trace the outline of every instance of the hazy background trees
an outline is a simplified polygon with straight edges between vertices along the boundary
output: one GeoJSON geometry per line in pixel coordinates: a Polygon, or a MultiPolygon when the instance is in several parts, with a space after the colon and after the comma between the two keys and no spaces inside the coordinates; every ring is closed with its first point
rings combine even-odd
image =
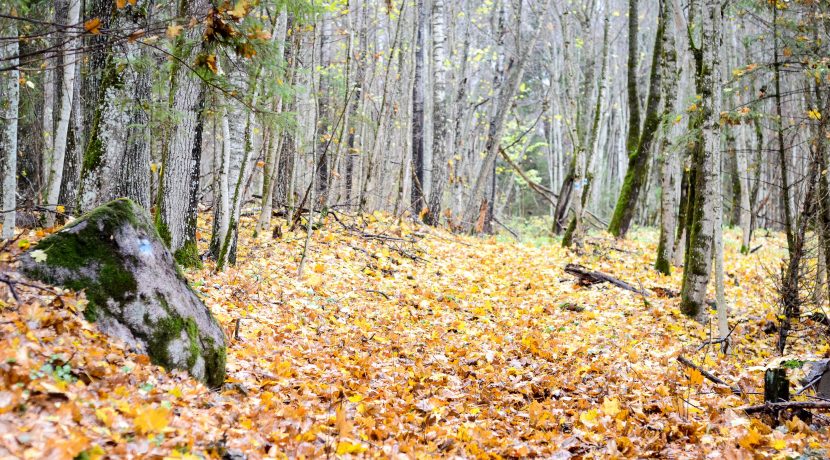
{"type": "Polygon", "coordinates": [[[50,226],[117,196],[127,196],[153,211],[159,231],[183,264],[198,264],[206,257],[216,259],[218,268],[235,261],[238,229],[253,214],[257,234],[269,234],[275,212],[298,224],[333,210],[347,213],[384,211],[457,230],[486,232],[523,226],[537,217],[540,229],[578,249],[588,230],[607,230],[621,238],[634,226],[661,225],[657,270],[669,274],[673,265],[684,265],[683,310],[692,315],[700,313],[721,242],[719,222],[741,226],[743,253],[751,253],[753,229],[784,230],[790,255],[781,282],[792,293],[786,315],[798,317],[804,270],[826,273],[826,228],[830,221],[826,174],[828,95],[828,5],[805,0],[788,2],[699,0],[495,0],[491,2],[428,0],[247,1],[79,0],[0,1],[0,92],[4,237],[15,227],[50,226]],[[210,235],[196,232],[199,215],[211,221],[210,235]],[[210,245],[207,253],[199,254],[199,240],[210,245]]]}

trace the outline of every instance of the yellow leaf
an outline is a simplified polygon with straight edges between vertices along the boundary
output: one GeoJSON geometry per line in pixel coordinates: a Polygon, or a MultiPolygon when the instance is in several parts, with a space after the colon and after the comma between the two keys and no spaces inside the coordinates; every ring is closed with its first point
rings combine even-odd
{"type": "Polygon", "coordinates": [[[614,417],[620,412],[620,406],[619,401],[615,398],[609,399],[605,397],[602,407],[603,412],[607,415],[614,417]]]}
{"type": "Polygon", "coordinates": [[[771,443],[771,447],[772,447],[777,450],[781,450],[786,448],[787,444],[785,440],[783,439],[776,439],[771,443]]]}
{"type": "Polygon", "coordinates": [[[579,419],[582,424],[589,428],[591,428],[598,425],[597,417],[598,419],[598,413],[596,409],[592,409],[586,412],[582,412],[579,419]]]}
{"type": "Polygon", "coordinates": [[[358,443],[353,443],[346,441],[340,441],[337,446],[336,451],[337,455],[354,454],[358,454],[367,450],[362,444],[358,443]]]}
{"type": "Polygon", "coordinates": [[[247,12],[248,8],[248,2],[245,0],[237,2],[232,10],[228,11],[228,14],[235,19],[239,20],[243,18],[247,12]]]}
{"type": "Polygon", "coordinates": [[[61,205],[57,205],[55,209],[57,213],[64,213],[65,211],[65,206],[61,205]]]}
{"type": "Polygon", "coordinates": [[[745,436],[741,437],[738,441],[738,444],[746,449],[752,449],[753,446],[759,445],[763,437],[754,429],[750,428],[745,436]]]}
{"type": "Polygon", "coordinates": [[[95,35],[100,34],[100,30],[101,20],[97,17],[86,21],[84,24],[84,30],[89,33],[95,35]]]}
{"type": "Polygon", "coordinates": [[[355,394],[355,395],[348,397],[348,400],[353,403],[357,403],[363,400],[364,398],[363,396],[359,394],[355,394]]]}
{"type": "Polygon", "coordinates": [[[126,0],[116,0],[116,7],[119,9],[124,8],[126,5],[126,0]]]}
{"type": "Polygon", "coordinates": [[[308,287],[315,288],[315,289],[320,287],[323,283],[323,281],[322,277],[315,273],[311,273],[307,278],[305,282],[308,287]]]}
{"type": "Polygon", "coordinates": [[[704,378],[701,372],[696,369],[687,369],[686,373],[690,380],[690,384],[693,386],[698,386],[702,384],[704,378]]]}
{"type": "Polygon", "coordinates": [[[813,120],[821,120],[822,116],[818,109],[813,109],[808,111],[808,117],[813,120]]]}
{"type": "Polygon", "coordinates": [[[21,239],[18,243],[18,247],[23,250],[25,250],[29,248],[31,244],[27,239],[21,239]]]}
{"type": "Polygon", "coordinates": [[[316,273],[321,274],[325,272],[325,266],[319,263],[318,263],[313,267],[313,271],[316,273]]]}
{"type": "Polygon", "coordinates": [[[154,408],[145,406],[145,407],[139,410],[134,420],[135,427],[140,434],[147,434],[158,433],[165,429],[169,423],[170,419],[170,411],[163,407],[158,407],[154,408]]]}
{"type": "Polygon", "coordinates": [[[181,32],[183,28],[183,26],[174,24],[169,26],[168,27],[166,33],[167,37],[171,39],[176,38],[181,32]]]}

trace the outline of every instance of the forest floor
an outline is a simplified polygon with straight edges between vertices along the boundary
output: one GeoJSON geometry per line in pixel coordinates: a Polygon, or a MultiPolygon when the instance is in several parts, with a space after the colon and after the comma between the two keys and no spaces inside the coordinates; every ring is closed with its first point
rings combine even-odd
{"type": "MultiPolygon", "coordinates": [[[[296,277],[306,233],[286,231],[281,239],[252,236],[253,220],[245,221],[237,266],[216,274],[212,265],[186,273],[228,334],[227,384],[214,392],[181,373],[167,373],[97,332],[95,326],[81,319],[84,299],[66,291],[61,298],[17,284],[18,302],[7,295],[0,309],[0,458],[209,457],[241,458],[347,456],[406,457],[687,458],[826,458],[830,449],[830,432],[793,419],[774,428],[735,409],[759,401],[765,365],[774,358],[775,335],[761,331],[775,316],[772,273],[777,271],[783,251],[781,237],[759,235],[753,245],[764,245],[751,256],[738,255],[738,233],[726,233],[726,292],[731,308],[733,352],[719,356],[716,345],[699,349],[716,327],[686,319],[678,310],[679,300],[656,288],[680,289],[680,272],[666,278],[651,269],[657,234],[645,229],[624,242],[593,234],[581,256],[552,245],[519,244],[504,237],[481,239],[416,227],[375,215],[342,224],[331,218],[311,236],[303,278],[296,277]],[[607,284],[579,288],[563,270],[566,263],[578,263],[653,291],[648,298],[607,284]],[[746,393],[740,397],[677,362],[681,354],[746,393]]],[[[804,338],[794,337],[793,356],[825,356],[830,348],[813,333],[809,351],[804,338]]],[[[33,231],[2,257],[9,271],[20,248],[42,236],[33,231]]],[[[202,222],[203,245],[211,222],[202,222]]]]}

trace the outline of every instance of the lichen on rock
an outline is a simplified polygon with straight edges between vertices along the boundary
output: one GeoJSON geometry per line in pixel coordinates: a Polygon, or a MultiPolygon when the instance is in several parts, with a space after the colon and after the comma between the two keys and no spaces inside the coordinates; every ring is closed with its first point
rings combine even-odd
{"type": "Polygon", "coordinates": [[[190,287],[145,210],[128,199],[117,199],[93,210],[68,225],[60,231],[45,238],[21,257],[21,270],[32,278],[86,293],[89,303],[85,313],[88,320],[95,321],[102,332],[123,340],[137,351],[148,354],[153,362],[169,369],[183,369],[212,387],[222,385],[225,373],[225,337],[222,329],[204,304],[190,287]]]}

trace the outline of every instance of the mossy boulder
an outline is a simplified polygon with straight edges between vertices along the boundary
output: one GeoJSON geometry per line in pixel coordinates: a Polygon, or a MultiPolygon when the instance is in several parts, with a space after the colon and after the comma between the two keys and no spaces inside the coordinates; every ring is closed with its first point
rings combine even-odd
{"type": "Polygon", "coordinates": [[[147,212],[129,199],[118,199],[101,206],[74,221],[58,232],[45,238],[21,257],[21,269],[27,276],[45,282],[85,292],[89,302],[85,315],[88,320],[96,322],[102,332],[120,339],[139,352],[148,354],[152,361],[168,369],[182,369],[214,388],[222,385],[225,374],[225,337],[222,329],[208,309],[191,288],[178,267],[172,255],[159,236],[147,212]]]}

